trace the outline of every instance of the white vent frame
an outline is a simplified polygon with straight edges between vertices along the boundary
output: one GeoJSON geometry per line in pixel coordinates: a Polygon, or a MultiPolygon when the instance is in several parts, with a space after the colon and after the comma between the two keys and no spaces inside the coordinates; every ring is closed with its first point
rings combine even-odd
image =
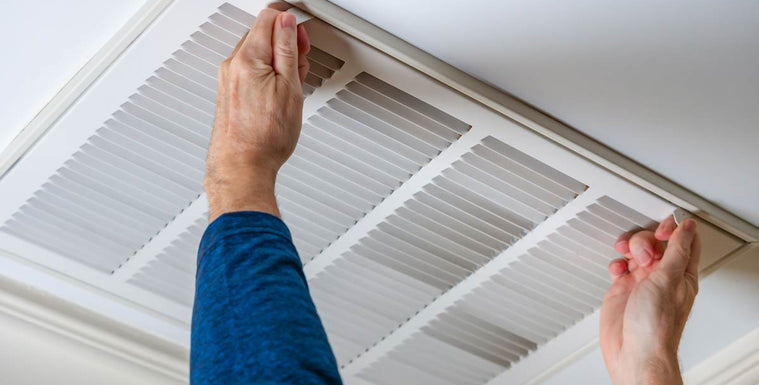
{"type": "MultiPolygon", "coordinates": [[[[445,111],[474,125],[474,135],[466,134],[381,203],[382,209],[371,212],[306,267],[306,277],[313,278],[327,267],[356,241],[487,134],[509,143],[518,142],[517,148],[531,154],[546,152],[557,154],[550,164],[591,186],[590,190],[536,228],[533,238],[538,238],[562,223],[596,197],[592,186],[604,185],[603,194],[638,202],[649,209],[643,214],[661,219],[679,205],[747,241],[759,240],[759,229],[700,198],[513,98],[482,83],[333,5],[323,0],[306,0],[296,4],[349,35],[343,35],[322,22],[312,22],[315,44],[345,58],[360,52],[359,57],[372,60],[346,60],[346,65],[329,83],[310,96],[304,109],[304,117],[310,116],[358,73],[366,71],[435,105],[447,107],[445,111]],[[335,33],[343,39],[326,39],[335,33]],[[642,188],[631,188],[630,182],[642,188]]],[[[144,31],[132,27],[123,31],[133,31],[120,37],[127,42],[105,52],[88,74],[61,92],[0,157],[0,169],[6,176],[0,184],[17,182],[20,173],[39,181],[13,191],[12,198],[20,205],[51,173],[51,168],[29,168],[19,161],[21,156],[55,148],[43,143],[58,140],[70,144],[46,153],[45,157],[64,159],[90,135],[91,130],[69,131],[63,134],[52,131],[33,148],[27,151],[50,126],[77,113],[74,108],[96,89],[99,76],[116,78],[116,93],[92,102],[91,110],[103,115],[77,118],[81,127],[99,127],[134,90],[132,85],[142,83],[167,58],[163,53],[172,52],[224,1],[181,2],[162,1],[139,15],[144,31]],[[153,31],[165,37],[140,59],[126,71],[123,66],[108,66],[108,57],[119,62],[135,54],[132,49],[117,53],[140,34],[153,31]],[[78,97],[92,85],[86,97],[78,97]]],[[[125,319],[161,338],[186,347],[189,335],[184,320],[189,318],[189,309],[127,285],[118,286],[123,298],[107,297],[113,300],[105,310],[90,291],[99,292],[114,285],[93,274],[73,270],[69,262],[45,250],[26,243],[22,245],[7,237],[0,237],[6,255],[2,257],[4,272],[18,279],[36,282],[41,290],[77,297],[76,306],[110,312],[111,316],[125,319]],[[34,249],[32,261],[14,251],[22,248],[34,249]]],[[[506,372],[493,383],[533,380],[594,343],[598,316],[594,313],[506,372]]],[[[509,262],[517,248],[507,250],[492,267],[488,265],[446,293],[345,370],[346,378],[390,350],[394,341],[399,341],[422,326],[501,266],[509,262]]],[[[202,195],[113,276],[124,282],[207,211],[207,203],[202,195]]],[[[229,2],[254,13],[267,2],[234,0],[229,2]]],[[[719,246],[719,257],[739,246],[741,242],[729,237],[719,246]]],[[[706,226],[705,231],[717,238],[720,230],[706,226]]]]}

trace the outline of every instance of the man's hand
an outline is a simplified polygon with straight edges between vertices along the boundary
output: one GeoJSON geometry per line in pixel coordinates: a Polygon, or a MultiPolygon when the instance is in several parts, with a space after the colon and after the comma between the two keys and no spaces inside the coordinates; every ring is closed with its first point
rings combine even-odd
{"type": "Polygon", "coordinates": [[[700,253],[700,243],[694,219],[687,219],[677,226],[671,216],[658,226],[655,232],[645,230],[621,236],[614,248],[626,257],[612,262],[609,267],[613,282],[604,299],[601,311],[601,327],[600,331],[601,347],[606,365],[614,385],[663,385],[682,384],[677,357],[677,350],[684,327],[698,290],[698,268],[700,253]],[[665,249],[663,241],[669,241],[665,249]]]}
{"type": "Polygon", "coordinates": [[[204,184],[210,207],[209,222],[223,213],[246,210],[261,211],[280,216],[274,194],[274,188],[277,172],[294,150],[300,133],[303,103],[302,84],[308,71],[308,62],[305,55],[311,47],[303,26],[296,27],[295,17],[291,14],[264,8],[260,13],[249,33],[243,37],[230,57],[221,64],[218,73],[218,88],[216,116],[208,152],[207,166],[204,184]]]}

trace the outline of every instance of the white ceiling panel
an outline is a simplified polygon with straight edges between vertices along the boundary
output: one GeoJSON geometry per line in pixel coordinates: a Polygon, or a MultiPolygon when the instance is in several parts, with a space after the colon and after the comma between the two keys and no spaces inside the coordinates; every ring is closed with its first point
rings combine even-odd
{"type": "Polygon", "coordinates": [[[0,45],[13,55],[4,55],[3,66],[0,72],[0,101],[0,150],[6,147],[15,136],[71,78],[124,24],[145,2],[145,0],[106,0],[102,1],[84,0],[50,1],[32,0],[34,1],[3,2],[3,23],[0,27],[0,45]]]}

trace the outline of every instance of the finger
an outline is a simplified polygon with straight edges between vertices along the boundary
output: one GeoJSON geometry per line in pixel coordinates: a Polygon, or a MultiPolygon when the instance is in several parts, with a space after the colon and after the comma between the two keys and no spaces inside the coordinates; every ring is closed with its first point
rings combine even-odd
{"type": "Polygon", "coordinates": [[[625,255],[630,252],[629,245],[629,241],[633,233],[631,232],[627,232],[620,235],[615,243],[614,248],[619,254],[625,255]]]}
{"type": "Polygon", "coordinates": [[[273,2],[267,5],[267,9],[268,8],[274,9],[280,11],[285,11],[292,7],[293,6],[285,2],[273,2]]]}
{"type": "Polygon", "coordinates": [[[700,260],[701,252],[701,241],[698,233],[694,233],[694,239],[691,246],[691,250],[690,259],[686,268],[686,273],[691,275],[697,278],[698,276],[700,260]]]}
{"type": "Polygon", "coordinates": [[[650,266],[653,262],[655,258],[655,250],[657,241],[652,231],[639,231],[630,238],[629,245],[630,253],[633,259],[636,261],[638,265],[643,267],[650,266]]]}
{"type": "Polygon", "coordinates": [[[654,247],[654,254],[653,256],[654,260],[659,260],[664,257],[663,256],[665,248],[665,244],[663,241],[655,240],[654,247]]]}
{"type": "Polygon", "coordinates": [[[249,34],[250,31],[247,31],[238,42],[235,47],[233,51],[229,57],[230,58],[234,57],[237,53],[242,45],[247,38],[249,34]]]}
{"type": "Polygon", "coordinates": [[[310,66],[306,55],[310,50],[310,41],[304,26],[299,24],[297,31],[298,57],[298,68],[299,76],[301,84],[304,82],[310,66]]]}
{"type": "Polygon", "coordinates": [[[298,70],[299,78],[301,85],[304,83],[307,76],[310,68],[310,64],[307,60],[305,55],[299,55],[298,62],[299,62],[298,66],[298,70]]]}
{"type": "Polygon", "coordinates": [[[627,260],[620,258],[621,259],[616,259],[610,262],[608,269],[609,273],[611,277],[612,281],[616,281],[620,277],[628,273],[629,273],[627,260]]]}
{"type": "Polygon", "coordinates": [[[260,62],[267,65],[271,65],[273,60],[272,39],[273,30],[275,21],[281,12],[268,8],[262,10],[256,18],[253,26],[244,41],[240,49],[239,54],[240,59],[250,62],[260,62]]]}
{"type": "MultiPolygon", "coordinates": [[[[692,218],[688,218],[679,225],[674,231],[669,239],[661,264],[662,268],[673,273],[680,274],[685,272],[692,260],[692,253],[695,248],[694,243],[696,231],[696,222],[692,218]]],[[[696,251],[700,252],[700,248],[696,251]]]]}
{"type": "Polygon", "coordinates": [[[637,270],[638,266],[637,262],[628,254],[626,257],[627,263],[627,267],[629,272],[634,272],[637,270]]]}
{"type": "Polygon", "coordinates": [[[599,334],[604,357],[614,356],[618,352],[622,345],[623,316],[629,294],[627,286],[620,279],[620,275],[610,287],[604,297],[601,308],[600,321],[600,329],[599,334]]]}
{"type": "Polygon", "coordinates": [[[298,69],[298,48],[297,39],[296,20],[295,16],[289,13],[281,13],[277,18],[274,28],[273,42],[274,50],[274,59],[273,66],[276,73],[294,81],[299,78],[298,69]]]}
{"type": "Polygon", "coordinates": [[[661,222],[656,230],[655,235],[657,239],[663,241],[667,241],[670,237],[677,226],[673,216],[671,215],[661,222]]]}

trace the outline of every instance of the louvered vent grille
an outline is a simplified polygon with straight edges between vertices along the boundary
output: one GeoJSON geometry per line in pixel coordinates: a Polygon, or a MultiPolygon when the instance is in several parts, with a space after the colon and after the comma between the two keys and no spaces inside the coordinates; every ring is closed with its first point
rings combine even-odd
{"type": "Polygon", "coordinates": [[[366,73],[362,73],[333,99],[329,101],[304,123],[297,149],[278,176],[277,195],[283,217],[292,230],[294,241],[304,263],[314,257],[433,158],[469,129],[468,125],[366,73]]]}
{"type": "Polygon", "coordinates": [[[647,226],[654,221],[609,197],[602,197],[504,269],[440,314],[432,321],[390,353],[362,372],[359,376],[378,384],[412,383],[417,384],[483,384],[540,346],[597,309],[610,282],[606,268],[609,262],[618,256],[611,247],[619,235],[630,230],[647,226]]]}
{"type": "MultiPolygon", "coordinates": [[[[362,73],[304,124],[296,151],[280,171],[276,188],[278,201],[283,218],[291,230],[294,242],[303,261],[307,262],[341,235],[435,156],[450,145],[469,129],[468,125],[366,73],[362,73]]],[[[186,305],[191,299],[193,280],[167,263],[159,263],[162,258],[193,262],[201,234],[194,226],[180,237],[182,248],[174,244],[145,268],[130,282],[186,305]],[[163,282],[168,274],[172,276],[170,282],[163,282]]],[[[204,216],[196,224],[206,224],[204,216]]]]}
{"type": "Polygon", "coordinates": [[[312,293],[340,363],[345,364],[388,334],[443,292],[456,284],[496,256],[555,211],[585,190],[586,186],[492,137],[487,137],[394,212],[332,265],[310,282],[312,293]]]}
{"type": "Polygon", "coordinates": [[[166,248],[137,273],[127,281],[129,283],[150,291],[157,293],[184,305],[192,306],[194,295],[195,272],[197,251],[199,243],[207,225],[207,212],[202,217],[196,220],[186,231],[181,234],[166,248]]]}
{"type": "MultiPolygon", "coordinates": [[[[1,229],[103,272],[111,273],[150,240],[201,193],[207,143],[211,130],[215,105],[217,67],[253,22],[253,16],[229,4],[224,4],[191,37],[112,116],[34,195],[1,229]]],[[[315,47],[308,57],[311,64],[308,83],[303,88],[309,95],[345,63],[341,60],[315,47]]]]}

